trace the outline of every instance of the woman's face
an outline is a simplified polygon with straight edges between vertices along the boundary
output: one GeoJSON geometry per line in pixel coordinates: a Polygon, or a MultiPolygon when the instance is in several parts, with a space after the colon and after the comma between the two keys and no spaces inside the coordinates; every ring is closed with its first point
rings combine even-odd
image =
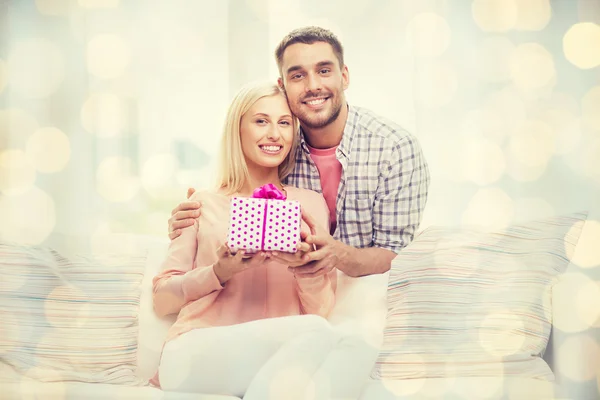
{"type": "Polygon", "coordinates": [[[285,98],[281,94],[260,98],[242,117],[240,128],[242,150],[250,171],[260,168],[276,168],[283,162],[290,151],[294,138],[294,133],[292,115],[285,98]]]}

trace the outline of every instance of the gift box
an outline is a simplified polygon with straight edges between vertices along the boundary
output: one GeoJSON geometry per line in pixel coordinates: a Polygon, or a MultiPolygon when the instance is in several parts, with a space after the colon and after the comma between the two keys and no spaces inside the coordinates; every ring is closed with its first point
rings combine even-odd
{"type": "Polygon", "coordinates": [[[271,183],[255,190],[252,197],[235,197],[231,199],[229,228],[227,241],[228,247],[234,251],[243,250],[247,253],[254,253],[262,250],[295,253],[297,244],[300,240],[301,212],[300,202],[286,200],[286,196],[271,183]]]}

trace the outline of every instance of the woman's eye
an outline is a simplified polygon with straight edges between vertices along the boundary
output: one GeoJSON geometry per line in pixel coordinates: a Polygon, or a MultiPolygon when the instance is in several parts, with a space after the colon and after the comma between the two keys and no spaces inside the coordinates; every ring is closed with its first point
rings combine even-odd
{"type": "Polygon", "coordinates": [[[280,121],[280,124],[287,125],[287,126],[292,125],[288,122],[290,121],[280,121]]]}
{"type": "Polygon", "coordinates": [[[263,124],[266,123],[266,120],[262,119],[260,119],[258,120],[255,121],[259,124],[263,124]]]}

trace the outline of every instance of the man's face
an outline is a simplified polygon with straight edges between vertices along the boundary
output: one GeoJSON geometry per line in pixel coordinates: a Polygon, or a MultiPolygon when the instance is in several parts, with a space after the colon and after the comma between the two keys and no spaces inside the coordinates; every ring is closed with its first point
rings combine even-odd
{"type": "Polygon", "coordinates": [[[345,103],[344,90],[348,87],[349,79],[348,71],[346,66],[340,67],[338,60],[330,44],[325,42],[316,42],[312,44],[296,43],[286,48],[283,54],[282,60],[280,84],[284,87],[291,111],[297,116],[304,127],[315,129],[323,128],[336,120],[340,113],[342,107],[345,103]]]}

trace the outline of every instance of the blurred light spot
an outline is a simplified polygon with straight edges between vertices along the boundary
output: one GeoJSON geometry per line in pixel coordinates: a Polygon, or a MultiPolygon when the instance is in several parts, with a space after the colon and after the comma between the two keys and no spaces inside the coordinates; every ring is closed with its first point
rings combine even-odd
{"type": "Polygon", "coordinates": [[[572,229],[575,231],[582,229],[576,246],[574,249],[566,245],[567,255],[570,260],[577,265],[584,268],[590,268],[600,266],[600,252],[599,248],[600,240],[600,222],[590,219],[586,221],[577,223],[572,229]]]}
{"type": "Polygon", "coordinates": [[[600,86],[595,86],[588,91],[582,98],[581,107],[582,118],[584,122],[594,129],[600,130],[600,86]]]}
{"type": "Polygon", "coordinates": [[[544,121],[553,127],[555,133],[554,150],[554,154],[566,154],[575,150],[581,140],[582,134],[581,119],[575,118],[568,110],[558,110],[548,110],[543,117],[544,121]]]}
{"type": "Polygon", "coordinates": [[[424,57],[432,57],[439,56],[445,52],[449,46],[451,38],[451,30],[446,20],[438,14],[432,13],[419,13],[407,24],[407,31],[406,35],[409,48],[411,48],[417,56],[424,57]]]}
{"type": "Polygon", "coordinates": [[[590,69],[600,65],[600,25],[590,22],[581,22],[573,25],[565,34],[563,38],[563,50],[566,58],[574,65],[581,69],[590,69]]]}
{"type": "Polygon", "coordinates": [[[525,340],[525,336],[520,332],[525,332],[525,327],[523,322],[517,315],[507,310],[506,311],[496,312],[485,317],[479,329],[479,342],[482,348],[487,351],[490,355],[497,357],[502,357],[514,354],[520,350],[525,340]]]}
{"type": "Polygon", "coordinates": [[[42,14],[56,16],[63,16],[68,14],[71,4],[71,0],[35,0],[35,4],[38,10],[42,14]]]}
{"type": "Polygon", "coordinates": [[[461,147],[462,141],[445,138],[434,138],[436,139],[423,140],[423,147],[426,151],[428,162],[430,164],[431,174],[453,182],[464,182],[465,177],[462,172],[462,164],[456,160],[456,154],[460,154],[463,150],[461,147]]]}
{"type": "Polygon", "coordinates": [[[68,286],[58,286],[49,293],[44,303],[45,318],[54,328],[65,329],[80,328],[85,324],[89,315],[89,304],[87,296],[79,288],[70,285],[68,286]]]}
{"type": "Polygon", "coordinates": [[[65,75],[65,70],[64,59],[59,47],[49,40],[42,38],[33,38],[31,39],[19,40],[15,41],[9,53],[8,59],[9,79],[9,83],[14,90],[24,97],[38,99],[44,98],[54,93],[60,87],[65,75]]]}
{"type": "Polygon", "coordinates": [[[514,27],[517,21],[518,13],[517,5],[515,0],[474,0],[471,5],[472,16],[481,30],[488,32],[504,32],[514,27]]]}
{"type": "Polygon", "coordinates": [[[0,94],[1,94],[6,86],[8,79],[8,70],[5,62],[1,59],[0,60],[0,94]]]}
{"type": "Polygon", "coordinates": [[[534,166],[521,163],[521,162],[509,154],[507,164],[507,174],[515,180],[519,182],[532,182],[537,180],[546,172],[547,164],[535,165],[534,166]]]}
{"type": "Polygon", "coordinates": [[[8,241],[12,241],[23,244],[36,245],[41,243],[45,240],[55,227],[55,205],[53,200],[50,196],[40,189],[36,187],[32,187],[28,191],[16,194],[6,195],[0,197],[0,229],[0,237],[8,241]]]}
{"type": "Polygon", "coordinates": [[[34,185],[36,177],[35,167],[28,158],[25,152],[21,150],[10,149],[0,152],[0,192],[7,194],[17,194],[22,193],[28,190],[34,185]]]}
{"type": "Polygon", "coordinates": [[[45,173],[52,173],[60,171],[65,167],[69,160],[71,152],[69,138],[63,132],[56,128],[52,127],[46,127],[38,130],[30,137],[27,143],[26,150],[27,156],[31,162],[35,166],[38,171],[45,173]]]}
{"type": "MultiPolygon", "coordinates": [[[[11,140],[21,140],[26,139],[38,129],[38,123],[32,116],[23,110],[14,108],[8,108],[10,109],[0,110],[0,138],[11,138],[11,140]]],[[[15,143],[17,146],[25,143],[20,141],[19,143],[15,143]]]]}
{"type": "Polygon", "coordinates": [[[466,115],[460,130],[466,138],[474,138],[481,137],[491,141],[497,144],[502,144],[507,133],[503,126],[503,121],[501,116],[491,110],[485,109],[476,109],[468,112],[466,115]]]}
{"type": "Polygon", "coordinates": [[[452,65],[446,62],[437,62],[425,64],[418,68],[417,75],[417,99],[420,104],[426,107],[433,108],[440,107],[449,103],[453,98],[458,87],[458,83],[455,71],[452,65]]]}
{"type": "Polygon", "coordinates": [[[469,180],[479,185],[487,185],[495,182],[500,179],[504,172],[506,166],[502,149],[492,141],[485,139],[471,139],[466,141],[459,161],[462,167],[462,173],[466,180],[469,180]]]}
{"type": "Polygon", "coordinates": [[[143,165],[141,178],[144,189],[150,194],[154,196],[159,196],[164,189],[172,185],[174,181],[174,176],[178,168],[178,161],[172,154],[161,154],[150,157],[143,165]]]}
{"type": "MultiPolygon", "coordinates": [[[[511,134],[519,127],[526,118],[526,106],[522,98],[514,88],[505,88],[492,94],[485,98],[484,103],[483,110],[494,115],[492,122],[498,124],[496,129],[504,131],[504,136],[511,134]]],[[[486,112],[485,117],[489,116],[486,112]]]]}
{"type": "Polygon", "coordinates": [[[590,280],[580,289],[575,300],[575,310],[578,314],[580,319],[586,323],[590,328],[597,327],[600,320],[600,287],[599,283],[590,280]]]}
{"type": "Polygon", "coordinates": [[[101,137],[110,137],[119,135],[125,131],[128,125],[128,114],[126,104],[122,99],[111,93],[95,93],[90,96],[83,105],[81,113],[82,124],[87,131],[95,134],[101,137]]]}
{"type": "Polygon", "coordinates": [[[598,308],[594,309],[586,310],[587,307],[593,307],[593,304],[585,304],[586,299],[594,299],[595,289],[590,290],[593,286],[597,284],[588,277],[580,273],[567,272],[560,276],[558,281],[553,288],[553,325],[562,331],[569,333],[575,333],[585,331],[591,328],[595,322],[593,317],[598,315],[598,308]]]}
{"type": "Polygon", "coordinates": [[[595,180],[596,183],[600,184],[600,138],[594,139],[584,147],[579,155],[579,164],[580,172],[585,176],[591,179],[595,180]]]}
{"type": "Polygon", "coordinates": [[[20,381],[19,400],[44,400],[48,399],[57,400],[68,400],[67,393],[66,378],[62,376],[58,370],[51,367],[36,367],[29,368],[20,381]],[[52,385],[49,386],[47,382],[52,382],[52,385]]]}
{"type": "Polygon", "coordinates": [[[98,167],[96,178],[97,176],[96,188],[99,194],[107,200],[113,202],[123,202],[131,200],[135,196],[139,190],[140,186],[139,178],[135,176],[134,172],[135,168],[132,160],[126,157],[115,156],[104,159],[98,167]]]}
{"type": "Polygon", "coordinates": [[[96,9],[97,8],[115,8],[119,6],[119,0],[78,0],[78,3],[81,7],[86,8],[96,9]]]}
{"type": "Polygon", "coordinates": [[[490,37],[485,37],[478,42],[477,46],[473,47],[474,52],[472,62],[476,67],[480,79],[484,81],[494,83],[507,81],[511,79],[510,61],[511,55],[515,50],[515,45],[507,38],[503,36],[492,36],[490,37]]]}
{"type": "Polygon", "coordinates": [[[520,30],[531,31],[540,31],[544,29],[550,21],[552,13],[550,2],[549,0],[517,0],[518,14],[515,28],[520,30]]]}
{"type": "MultiPolygon", "coordinates": [[[[386,389],[396,396],[409,396],[418,394],[425,384],[425,379],[408,379],[400,381],[396,381],[392,379],[385,379],[381,381],[386,389]]],[[[403,353],[394,355],[388,360],[391,364],[405,368],[409,365],[412,376],[419,377],[425,375],[426,369],[425,360],[420,356],[416,354],[409,354],[403,353]]]]}
{"type": "Polygon", "coordinates": [[[599,346],[595,339],[587,335],[569,336],[560,346],[556,358],[562,361],[556,365],[556,366],[564,376],[576,382],[583,382],[588,381],[596,377],[596,373],[600,368],[600,351],[599,346]]]}
{"type": "Polygon", "coordinates": [[[315,381],[312,378],[311,370],[307,371],[307,367],[293,366],[286,366],[276,372],[270,382],[268,399],[275,399],[292,398],[306,400],[312,400],[316,399],[315,381]],[[291,393],[290,388],[302,389],[302,392],[295,391],[294,395],[290,396],[291,393]]]}
{"type": "Polygon", "coordinates": [[[517,161],[526,166],[536,167],[541,166],[545,166],[554,153],[555,140],[554,131],[551,126],[546,123],[539,121],[529,120],[522,124],[519,130],[511,136],[509,142],[509,150],[517,161]]]}
{"type": "Polygon", "coordinates": [[[498,188],[485,188],[478,191],[470,200],[465,211],[462,216],[462,225],[480,226],[494,229],[503,228],[509,225],[514,215],[514,207],[512,199],[503,191],[498,188]]]}
{"type": "Polygon", "coordinates": [[[523,221],[535,219],[540,219],[555,216],[556,212],[552,206],[543,198],[519,198],[514,201],[515,217],[516,220],[523,221]]]}
{"type": "Polygon", "coordinates": [[[517,46],[510,58],[509,64],[512,78],[518,88],[524,90],[539,89],[551,84],[556,77],[556,72],[552,55],[540,44],[536,43],[526,43],[517,46]]]}
{"type": "Polygon", "coordinates": [[[93,37],[89,42],[87,48],[87,63],[89,72],[99,78],[106,79],[112,79],[121,76],[129,64],[130,60],[130,51],[123,39],[118,36],[110,34],[103,34],[93,37]]]}
{"type": "MultiPolygon", "coordinates": [[[[159,38],[157,49],[162,57],[162,61],[171,68],[189,69],[201,65],[206,61],[205,46],[203,38],[194,28],[179,24],[173,24],[163,31],[159,38]]],[[[162,25],[164,21],[158,22],[162,25]]]]}

